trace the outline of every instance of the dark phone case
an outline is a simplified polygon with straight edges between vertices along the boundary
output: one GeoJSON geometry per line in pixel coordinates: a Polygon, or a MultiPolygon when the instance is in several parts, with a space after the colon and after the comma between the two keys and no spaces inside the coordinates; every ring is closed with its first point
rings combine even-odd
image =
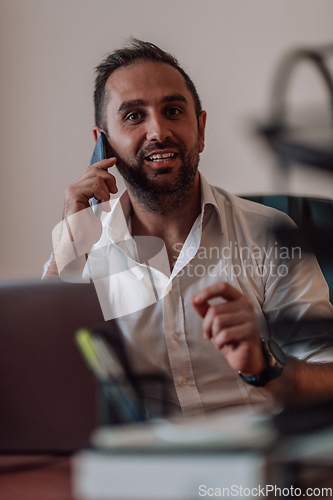
{"type": "Polygon", "coordinates": [[[106,149],[105,146],[105,142],[106,138],[103,132],[102,131],[99,135],[97,140],[95,146],[93,154],[91,158],[90,165],[91,165],[100,161],[106,158],[105,153],[106,149]]]}
{"type": "MultiPolygon", "coordinates": [[[[92,165],[106,158],[106,139],[105,135],[102,131],[99,135],[97,140],[95,146],[93,154],[91,158],[90,165],[92,165]]],[[[99,202],[98,201],[97,199],[93,197],[92,200],[92,207],[95,214],[99,217],[100,213],[100,211],[97,206],[99,202]]]]}

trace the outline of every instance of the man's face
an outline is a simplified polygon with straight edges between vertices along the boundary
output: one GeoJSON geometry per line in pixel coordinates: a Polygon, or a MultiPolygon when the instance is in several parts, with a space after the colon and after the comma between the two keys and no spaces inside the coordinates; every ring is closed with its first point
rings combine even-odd
{"type": "Polygon", "coordinates": [[[199,124],[196,116],[193,98],[182,76],[177,70],[166,64],[143,61],[139,61],[126,67],[119,68],[110,77],[106,85],[106,89],[110,96],[106,109],[109,140],[116,157],[118,169],[134,192],[141,197],[146,193],[165,194],[187,189],[192,185],[197,176],[198,156],[204,147],[205,112],[199,118],[199,124]]]}

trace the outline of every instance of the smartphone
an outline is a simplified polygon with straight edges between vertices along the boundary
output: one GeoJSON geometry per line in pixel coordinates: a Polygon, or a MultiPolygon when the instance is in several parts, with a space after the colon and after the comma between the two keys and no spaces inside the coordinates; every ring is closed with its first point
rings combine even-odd
{"type": "MultiPolygon", "coordinates": [[[[108,157],[106,156],[107,144],[107,139],[104,133],[102,132],[101,131],[96,142],[92,157],[91,158],[90,165],[94,164],[108,157]]],[[[92,201],[92,209],[96,216],[99,217],[101,212],[98,207],[99,201],[95,198],[93,196],[92,201]]]]}

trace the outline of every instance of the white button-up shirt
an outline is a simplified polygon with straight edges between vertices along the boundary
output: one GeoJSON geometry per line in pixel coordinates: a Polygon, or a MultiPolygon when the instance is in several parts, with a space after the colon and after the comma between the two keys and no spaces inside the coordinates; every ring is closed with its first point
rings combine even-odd
{"type": "MultiPolygon", "coordinates": [[[[259,390],[244,383],[211,342],[203,338],[202,319],[191,306],[191,297],[206,287],[220,281],[226,281],[248,297],[254,306],[262,338],[269,338],[272,334],[266,324],[292,317],[296,320],[317,316],[333,319],[333,308],[328,299],[328,288],[315,257],[308,255],[300,255],[300,248],[289,249],[278,246],[273,230],[279,220],[292,224],[287,216],[273,209],[241,199],[218,188],[211,187],[201,175],[201,214],[194,223],[183,246],[177,247],[178,257],[171,273],[163,241],[132,239],[130,226],[131,206],[127,192],[112,204],[111,212],[104,217],[102,238],[91,250],[84,275],[93,279],[103,312],[105,320],[115,320],[121,331],[125,346],[133,371],[139,373],[163,372],[167,380],[167,399],[180,407],[185,417],[200,414],[229,405],[263,403],[264,397],[259,390]]],[[[329,359],[332,352],[332,334],[322,331],[316,340],[317,331],[308,334],[298,328],[291,328],[272,336],[287,353],[302,358],[329,359]]]]}

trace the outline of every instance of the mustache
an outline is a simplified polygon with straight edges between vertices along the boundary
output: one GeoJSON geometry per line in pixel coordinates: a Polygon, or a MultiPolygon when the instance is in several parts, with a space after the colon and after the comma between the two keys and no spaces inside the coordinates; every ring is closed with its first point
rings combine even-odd
{"type": "Polygon", "coordinates": [[[161,141],[156,141],[146,146],[145,148],[141,149],[138,156],[143,159],[147,156],[152,152],[157,150],[161,150],[171,148],[181,153],[182,149],[179,145],[174,142],[170,140],[165,140],[167,141],[159,142],[161,141]]]}

